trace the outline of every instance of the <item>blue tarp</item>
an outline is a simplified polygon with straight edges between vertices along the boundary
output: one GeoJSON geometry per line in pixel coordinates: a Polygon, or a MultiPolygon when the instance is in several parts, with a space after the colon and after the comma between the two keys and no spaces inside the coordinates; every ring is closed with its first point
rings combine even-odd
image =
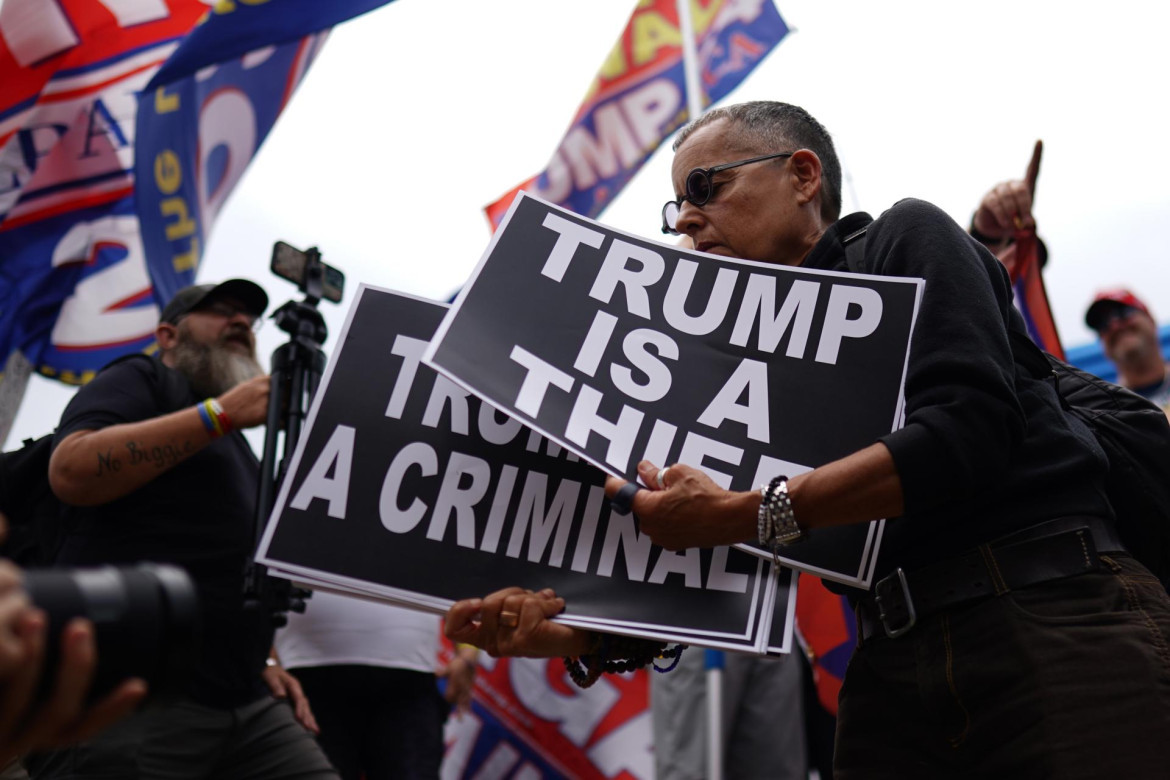
{"type": "MultiPolygon", "coordinates": [[[[1069,363],[1110,381],[1116,381],[1117,373],[1113,363],[1108,360],[1103,353],[1100,341],[1094,342],[1066,349],[1066,356],[1069,363]]],[[[1159,327],[1159,337],[1163,355],[1170,353],[1170,325],[1164,325],[1159,327]]]]}

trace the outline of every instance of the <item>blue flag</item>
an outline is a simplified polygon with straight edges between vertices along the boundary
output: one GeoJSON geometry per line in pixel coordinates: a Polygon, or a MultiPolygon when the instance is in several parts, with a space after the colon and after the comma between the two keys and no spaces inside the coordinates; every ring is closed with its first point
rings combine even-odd
{"type": "Polygon", "coordinates": [[[19,349],[40,374],[80,385],[116,356],[151,349],[159,308],[181,287],[192,282],[215,215],[277,119],[319,49],[329,26],[383,5],[391,0],[253,0],[208,4],[202,0],[121,0],[115,3],[44,3],[36,14],[25,13],[27,2],[0,4],[0,362],[19,349]]]}

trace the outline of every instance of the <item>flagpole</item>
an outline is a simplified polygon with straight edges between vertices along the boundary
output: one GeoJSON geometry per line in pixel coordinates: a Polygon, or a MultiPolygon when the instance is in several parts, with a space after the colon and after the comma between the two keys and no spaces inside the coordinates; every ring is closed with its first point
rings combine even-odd
{"type": "Polygon", "coordinates": [[[699,75],[699,65],[695,43],[696,39],[691,16],[691,0],[677,0],[677,4],[680,34],[682,39],[682,47],[688,110],[690,121],[697,119],[703,112],[702,90],[699,75]]]}
{"type": "Polygon", "coordinates": [[[18,350],[14,350],[9,357],[0,376],[0,447],[3,447],[11,430],[22,403],[31,374],[32,366],[26,357],[18,350]]]}
{"type": "Polygon", "coordinates": [[[704,656],[707,682],[707,780],[723,780],[722,695],[722,676],[726,658],[722,651],[707,649],[704,656]]]}
{"type": "MultiPolygon", "coordinates": [[[[705,655],[707,698],[707,780],[723,780],[723,764],[722,713],[724,654],[719,651],[707,649],[705,655]]],[[[692,21],[690,0],[677,0],[677,4],[683,59],[688,111],[690,122],[697,119],[704,113],[695,34],[692,21]]]]}

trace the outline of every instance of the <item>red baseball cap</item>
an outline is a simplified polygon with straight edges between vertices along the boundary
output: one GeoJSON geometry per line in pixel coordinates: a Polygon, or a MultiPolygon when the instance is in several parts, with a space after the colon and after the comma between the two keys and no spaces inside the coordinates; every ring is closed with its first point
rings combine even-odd
{"type": "Polygon", "coordinates": [[[1120,288],[1099,291],[1085,313],[1085,323],[1094,330],[1100,330],[1100,326],[1106,313],[1117,306],[1128,306],[1140,310],[1148,316],[1152,316],[1147,306],[1129,290],[1120,288]]]}

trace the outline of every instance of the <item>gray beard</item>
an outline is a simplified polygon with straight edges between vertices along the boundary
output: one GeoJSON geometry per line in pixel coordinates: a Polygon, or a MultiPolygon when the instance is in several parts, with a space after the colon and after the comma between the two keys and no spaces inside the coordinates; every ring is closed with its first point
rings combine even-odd
{"type": "Polygon", "coordinates": [[[197,396],[204,398],[218,397],[240,384],[264,373],[254,355],[244,355],[219,345],[211,345],[199,343],[189,338],[181,337],[171,352],[173,367],[187,378],[197,396]]]}

